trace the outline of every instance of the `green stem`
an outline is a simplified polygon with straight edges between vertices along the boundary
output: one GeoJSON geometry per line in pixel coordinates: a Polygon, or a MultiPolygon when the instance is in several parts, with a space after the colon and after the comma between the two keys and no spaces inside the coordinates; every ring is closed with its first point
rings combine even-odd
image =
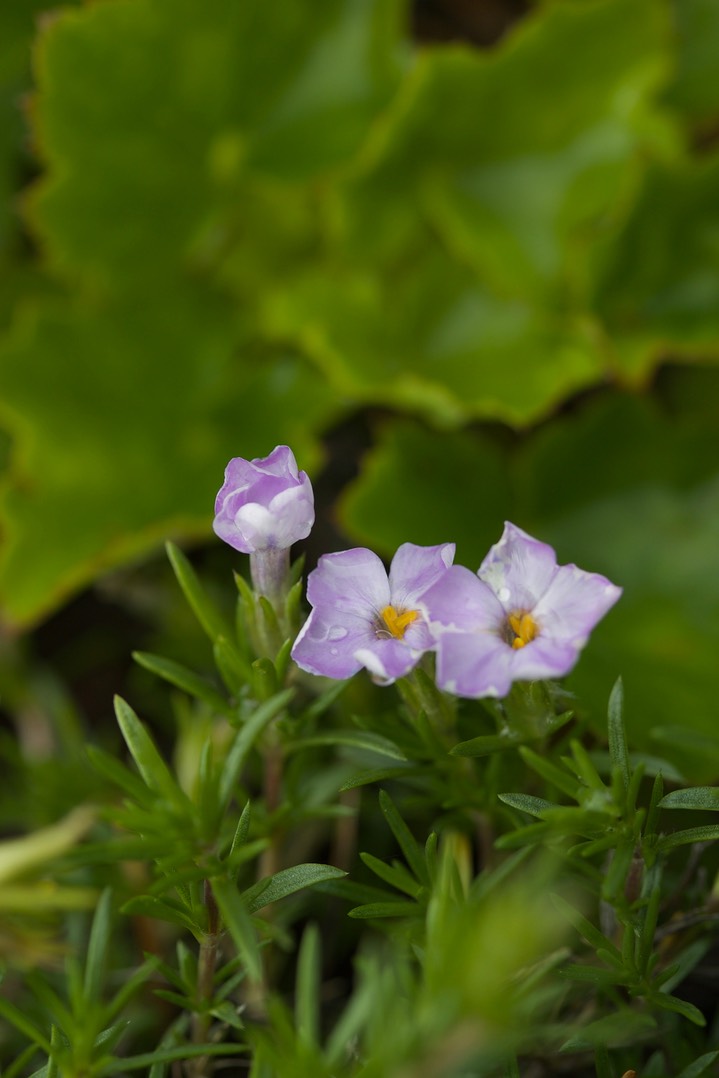
{"type": "MultiPolygon", "coordinates": [[[[207,912],[207,930],[200,944],[197,979],[197,995],[198,1011],[193,1015],[192,1026],[192,1040],[195,1045],[206,1042],[211,1022],[208,1010],[214,995],[214,978],[218,955],[221,926],[219,913],[209,881],[204,880],[204,900],[207,912]]],[[[208,1057],[204,1056],[191,1061],[188,1070],[189,1078],[209,1078],[214,1068],[213,1063],[208,1057]]]]}

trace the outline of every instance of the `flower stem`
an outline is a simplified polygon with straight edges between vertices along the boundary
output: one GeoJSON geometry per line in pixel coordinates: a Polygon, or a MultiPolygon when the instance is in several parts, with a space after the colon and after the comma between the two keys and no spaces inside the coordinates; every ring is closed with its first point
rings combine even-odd
{"type": "MultiPolygon", "coordinates": [[[[205,1011],[214,996],[214,977],[218,955],[219,940],[221,927],[219,913],[209,881],[205,880],[203,897],[207,912],[207,930],[200,944],[197,978],[197,995],[198,1011],[194,1014],[192,1024],[192,1040],[194,1044],[200,1044],[206,1041],[211,1022],[210,1015],[205,1011]]],[[[206,1057],[199,1057],[190,1063],[188,1073],[191,1078],[210,1078],[213,1068],[212,1061],[206,1057]]]]}
{"type": "Polygon", "coordinates": [[[442,737],[454,735],[456,717],[454,700],[442,692],[436,685],[431,674],[416,666],[406,677],[397,682],[398,688],[405,702],[416,715],[422,711],[432,725],[436,733],[442,737]]]}
{"type": "Polygon", "coordinates": [[[266,597],[273,607],[281,621],[290,582],[290,556],[289,549],[266,549],[250,554],[250,569],[253,586],[255,593],[266,597]]]}

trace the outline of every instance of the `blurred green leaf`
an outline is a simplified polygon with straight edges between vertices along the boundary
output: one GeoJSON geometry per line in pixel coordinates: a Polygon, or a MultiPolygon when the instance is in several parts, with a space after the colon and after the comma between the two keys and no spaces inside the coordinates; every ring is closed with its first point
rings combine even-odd
{"type": "Polygon", "coordinates": [[[639,383],[662,356],[717,360],[719,356],[719,273],[716,256],[719,232],[719,210],[715,196],[719,175],[719,158],[715,153],[711,158],[671,169],[658,165],[648,174],[635,207],[614,243],[608,245],[595,303],[609,336],[609,345],[620,373],[639,383]]]}
{"type": "Polygon", "coordinates": [[[0,566],[0,598],[6,619],[18,625],[35,620],[99,573],[158,546],[167,536],[208,537],[214,493],[221,483],[225,464],[232,455],[257,456],[281,442],[291,442],[303,467],[317,457],[312,434],[338,407],[318,378],[299,361],[285,355],[234,357],[235,317],[226,305],[198,289],[159,298],[155,304],[115,304],[105,308],[36,311],[22,318],[0,350],[3,418],[16,437],[11,469],[5,478],[2,503],[5,538],[0,566]]]}
{"type": "Polygon", "coordinates": [[[395,421],[384,425],[378,445],[367,457],[360,478],[349,487],[340,504],[341,519],[352,536],[377,548],[387,555],[393,554],[401,543],[409,541],[430,546],[449,541],[457,542],[456,561],[477,564],[497,535],[497,522],[511,515],[512,501],[508,465],[503,451],[488,437],[467,432],[449,434],[432,431],[408,421],[395,421]]]}
{"type": "Polygon", "coordinates": [[[676,29],[676,68],[666,92],[666,97],[670,104],[681,110],[692,123],[713,125],[719,113],[719,87],[716,77],[716,58],[719,47],[719,9],[713,0],[673,0],[671,6],[676,29]]]}
{"type": "Polygon", "coordinates": [[[138,283],[181,272],[198,243],[210,243],[219,254],[243,232],[242,188],[248,172],[283,179],[314,178],[350,158],[364,139],[375,113],[393,91],[401,71],[402,51],[398,43],[401,6],[396,0],[332,0],[309,12],[302,0],[282,0],[281,16],[268,23],[261,1],[209,0],[199,6],[187,0],[138,0],[131,4],[93,4],[51,22],[42,36],[36,63],[40,93],[34,122],[49,172],[34,194],[32,215],[57,264],[123,288],[137,289],[138,283]]]}
{"type": "Polygon", "coordinates": [[[138,664],[163,679],[202,700],[217,712],[222,713],[227,709],[228,704],[210,682],[180,664],[160,656],[144,652],[134,652],[133,657],[138,664]]]}

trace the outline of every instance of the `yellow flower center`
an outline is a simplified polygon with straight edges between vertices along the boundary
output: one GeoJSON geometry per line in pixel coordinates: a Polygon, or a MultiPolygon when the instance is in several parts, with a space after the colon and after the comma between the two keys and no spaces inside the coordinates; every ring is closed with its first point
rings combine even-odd
{"type": "Polygon", "coordinates": [[[404,638],[405,630],[419,617],[419,611],[415,610],[398,611],[394,606],[388,605],[381,612],[381,617],[383,625],[378,632],[384,633],[384,626],[386,626],[386,631],[393,637],[400,640],[404,638]]]}
{"type": "Polygon", "coordinates": [[[527,644],[534,640],[538,633],[538,627],[531,614],[519,611],[509,615],[508,620],[511,633],[509,641],[514,649],[522,648],[527,644]]]}

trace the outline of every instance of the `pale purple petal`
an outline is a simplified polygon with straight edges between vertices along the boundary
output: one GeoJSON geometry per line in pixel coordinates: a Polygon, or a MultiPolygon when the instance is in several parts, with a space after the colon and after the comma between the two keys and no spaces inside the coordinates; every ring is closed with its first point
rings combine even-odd
{"type": "Polygon", "coordinates": [[[583,646],[593,628],[621,596],[622,590],[602,575],[587,572],[569,564],[559,568],[549,587],[533,611],[533,615],[541,629],[542,635],[569,642],[577,649],[583,646]]]}
{"type": "Polygon", "coordinates": [[[526,681],[563,677],[572,669],[578,658],[579,650],[568,642],[541,635],[522,648],[514,649],[509,645],[505,645],[511,653],[511,667],[512,679],[526,681]]]}
{"type": "Polygon", "coordinates": [[[439,580],[423,594],[418,606],[434,629],[435,624],[443,629],[472,632],[479,630],[501,632],[505,621],[505,611],[490,587],[464,566],[449,567],[439,580]]]}
{"type": "Polygon", "coordinates": [[[314,607],[334,608],[339,612],[348,612],[371,619],[379,615],[384,608],[390,604],[390,590],[386,571],[380,558],[367,548],[355,548],[350,550],[324,555],[319,559],[318,566],[308,577],[307,598],[314,607]]]}
{"type": "Polygon", "coordinates": [[[399,609],[416,609],[418,599],[425,591],[442,577],[452,563],[455,551],[455,544],[449,543],[429,547],[419,546],[412,543],[404,543],[397,550],[390,567],[389,580],[392,605],[399,609]]]}
{"type": "Polygon", "coordinates": [[[518,610],[531,611],[550,585],[557,570],[556,554],[551,547],[534,539],[515,525],[506,521],[502,537],[490,550],[477,573],[494,591],[508,614],[518,610]]]}
{"type": "Polygon", "coordinates": [[[361,649],[374,646],[376,639],[370,623],[363,617],[324,606],[315,608],[300,632],[292,649],[292,657],[299,667],[313,674],[339,679],[347,678],[358,672],[363,664],[355,655],[361,649]]]}
{"type": "Polygon", "coordinates": [[[491,696],[502,697],[508,693],[512,680],[512,649],[495,634],[488,632],[445,632],[440,636],[437,646],[437,664],[436,669],[437,683],[440,688],[455,695],[475,698],[491,696]]]}
{"type": "Polygon", "coordinates": [[[375,639],[370,647],[360,649],[355,653],[355,657],[375,678],[383,683],[388,684],[405,675],[415,666],[421,656],[421,652],[414,651],[403,641],[396,639],[375,639]]]}
{"type": "Polygon", "coordinates": [[[280,444],[265,458],[252,461],[259,469],[270,475],[285,477],[299,481],[300,475],[294,454],[289,447],[280,444]]]}

